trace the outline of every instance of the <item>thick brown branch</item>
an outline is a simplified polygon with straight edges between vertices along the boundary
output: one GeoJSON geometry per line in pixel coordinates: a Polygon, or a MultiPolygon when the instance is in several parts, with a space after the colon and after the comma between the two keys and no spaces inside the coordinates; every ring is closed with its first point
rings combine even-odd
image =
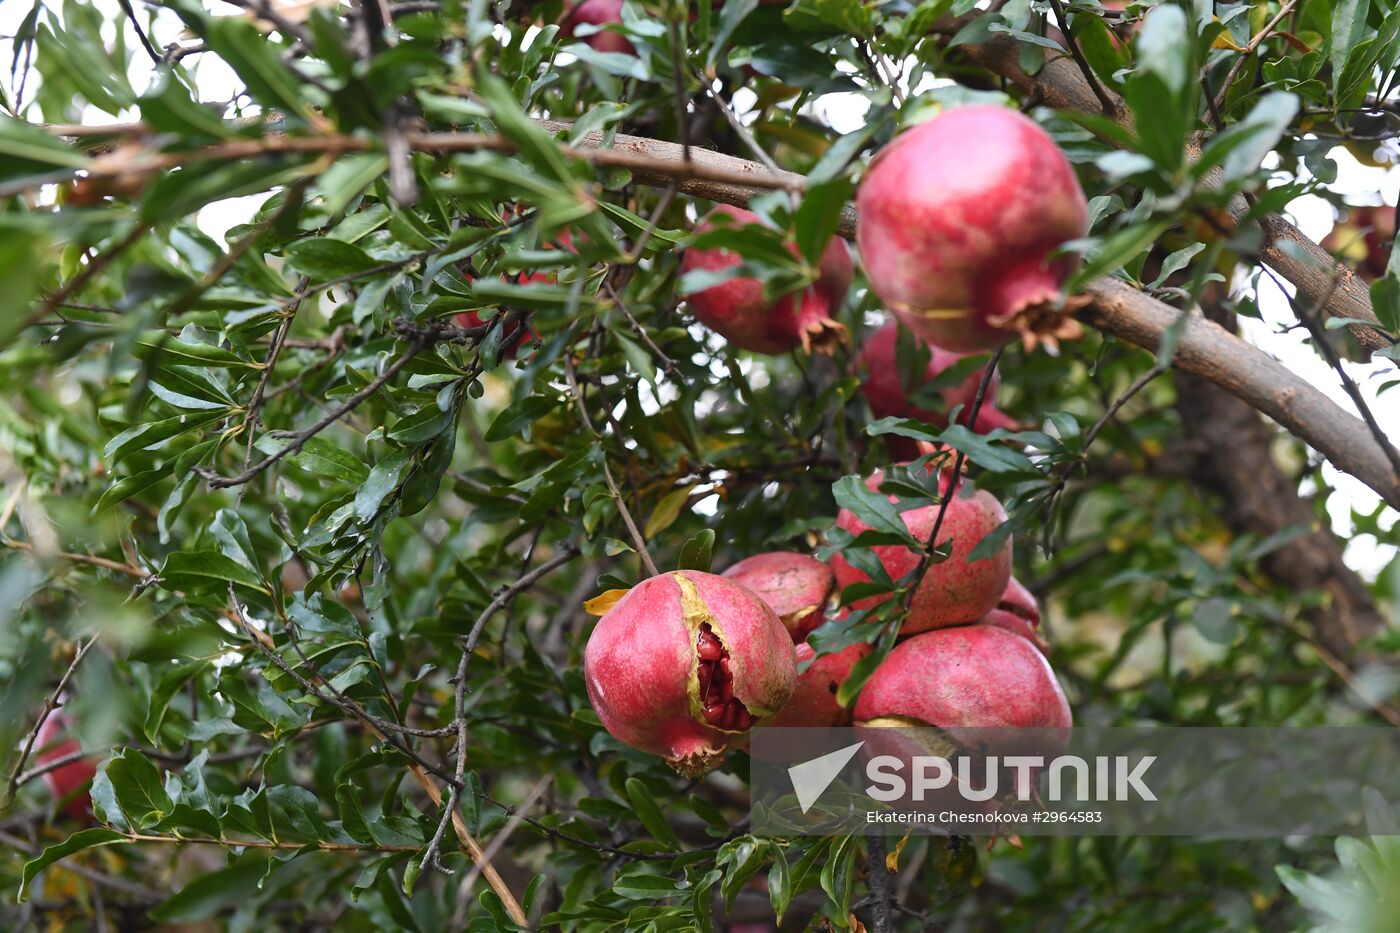
{"type": "MultiPolygon", "coordinates": [[[[1347,413],[1314,387],[1262,351],[1201,316],[1189,317],[1173,358],[1174,367],[1205,378],[1249,404],[1322,453],[1339,468],[1361,480],[1394,508],[1400,508],[1400,479],[1381,447],[1358,417],[1347,413]]],[[[1181,312],[1140,292],[1118,279],[1099,279],[1085,289],[1093,303],[1080,314],[1083,319],[1099,329],[1154,352],[1168,328],[1175,322],[1181,312]]]]}

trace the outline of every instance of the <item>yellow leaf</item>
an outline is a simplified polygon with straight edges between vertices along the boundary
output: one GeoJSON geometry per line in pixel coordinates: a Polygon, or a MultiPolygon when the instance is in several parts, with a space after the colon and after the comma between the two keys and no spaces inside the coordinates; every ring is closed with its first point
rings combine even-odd
{"type": "Polygon", "coordinates": [[[886,870],[891,873],[897,873],[899,869],[899,860],[912,832],[912,828],[900,840],[892,851],[887,853],[885,859],[886,870]]]}
{"type": "MultiPolygon", "coordinates": [[[[1212,42],[1212,48],[1227,48],[1238,52],[1242,52],[1246,51],[1245,47],[1238,45],[1232,38],[1227,30],[1220,33],[1212,42]]],[[[1215,17],[1212,22],[1219,23],[1219,17],[1215,17]]]]}
{"type": "Polygon", "coordinates": [[[687,500],[691,485],[678,487],[665,495],[657,504],[648,520],[643,532],[643,537],[650,538],[666,529],[678,519],[687,500]]]}
{"type": "Polygon", "coordinates": [[[600,617],[605,614],[624,596],[631,590],[628,589],[611,589],[597,596],[585,601],[583,605],[584,610],[591,615],[600,617]]]}

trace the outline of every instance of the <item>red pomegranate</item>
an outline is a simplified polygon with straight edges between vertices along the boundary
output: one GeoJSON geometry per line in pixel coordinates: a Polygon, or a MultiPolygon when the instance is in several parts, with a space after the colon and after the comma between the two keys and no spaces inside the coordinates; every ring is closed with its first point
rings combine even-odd
{"type": "Polygon", "coordinates": [[[675,571],[650,578],[630,590],[599,620],[585,648],[584,673],[590,701],[606,729],[618,740],[640,750],[663,757],[676,771],[692,777],[717,766],[726,750],[744,745],[749,728],[770,718],[789,700],[796,683],[794,649],[790,636],[774,612],[747,588],[716,575],[695,571],[675,571]]]}
{"type": "Polygon", "coordinates": [[[827,565],[810,556],[792,552],[768,552],[749,557],[730,567],[721,575],[743,585],[766,602],[785,624],[795,644],[804,642],[808,634],[823,622],[823,611],[835,585],[835,575],[827,565]]]}
{"type": "MultiPolygon", "coordinates": [[[[802,292],[785,295],[770,303],[764,298],[762,281],[747,277],[734,277],[688,297],[688,303],[698,319],[738,348],[774,355],[801,346],[804,351],[831,353],[845,329],[831,318],[847,294],[854,271],[845,241],[833,238],[821,256],[816,282],[802,292]]],[[[742,257],[726,249],[688,249],[682,261],[682,271],[718,271],[738,266],[742,257]]],[[[713,227],[712,219],[718,214],[730,216],[741,226],[759,222],[755,214],[729,205],[718,205],[697,228],[701,233],[713,227]]]]}
{"type": "Polygon", "coordinates": [[[1077,179],[1062,151],[1040,127],[1017,111],[997,106],[979,105],[951,109],[904,132],[875,157],[864,177],[857,196],[859,223],[857,239],[864,268],[873,290],[912,330],[945,349],[961,352],[985,351],[1004,345],[1021,334],[1035,332],[1049,337],[1068,336],[1074,324],[1065,317],[1060,286],[1074,265],[1072,257],[1053,259],[1048,255],[1066,241],[1085,235],[1088,225],[1087,204],[1077,179]]]}
{"type": "MultiPolygon", "coordinates": [[[[621,23],[622,0],[579,0],[567,5],[560,24],[563,32],[572,37],[577,26],[583,24],[602,26],[621,23]]],[[[598,52],[632,53],[635,49],[627,38],[613,31],[603,30],[585,37],[583,41],[598,52]]]]}
{"type": "MultiPolygon", "coordinates": [[[[835,653],[816,658],[805,671],[798,675],[796,687],[791,697],[774,718],[763,724],[769,727],[846,726],[852,723],[851,709],[841,707],[836,700],[837,691],[850,674],[855,664],[870,652],[870,644],[858,643],[835,653]]],[[[796,661],[800,664],[815,658],[815,651],[804,642],[796,646],[796,661]]]]}
{"type": "MultiPolygon", "coordinates": [[[[897,351],[900,324],[891,320],[866,340],[857,357],[857,365],[862,381],[862,391],[876,418],[893,417],[917,419],[940,427],[947,426],[947,416],[954,407],[961,405],[960,423],[967,423],[982,375],[980,369],[969,373],[958,385],[946,387],[938,392],[945,405],[939,412],[916,405],[911,397],[922,384],[933,381],[942,371],[968,356],[925,343],[929,352],[929,360],[920,384],[906,387],[898,362],[897,351]]],[[[997,408],[994,402],[999,380],[994,374],[972,429],[978,433],[986,433],[997,428],[1016,429],[1016,423],[997,408]]]]}
{"type": "MultiPolygon", "coordinates": [[[[96,765],[92,758],[80,758],[45,773],[42,777],[56,801],[60,802],[67,816],[78,821],[91,820],[91,802],[89,788],[96,773],[96,765]]],[[[40,765],[64,758],[82,750],[79,742],[71,736],[70,724],[66,716],[57,709],[50,713],[37,734],[34,747],[38,751],[34,761],[40,765]]]]}
{"type": "MultiPolygon", "coordinates": [[[[915,592],[901,631],[905,635],[974,622],[995,608],[1011,576],[1011,537],[991,559],[970,562],[967,555],[987,535],[1007,519],[1000,502],[987,491],[975,490],[967,482],[958,482],[939,530],[939,545],[952,541],[952,551],[947,560],[930,565],[915,592]]],[[[871,549],[895,582],[916,569],[922,559],[919,553],[902,545],[880,545],[871,549]]],[[[910,534],[920,541],[928,541],[941,506],[931,504],[899,513],[910,534]]],[[[838,552],[829,561],[840,588],[869,580],[868,575],[852,566],[838,552]]],[[[836,526],[856,536],[870,528],[853,513],[843,508],[838,515],[836,526]]],[[[878,491],[885,474],[878,470],[865,481],[868,488],[878,491]]],[[[856,609],[874,605],[890,597],[884,594],[855,602],[856,609]]],[[[891,502],[898,503],[898,496],[887,496],[891,502]]]]}
{"type": "Polygon", "coordinates": [[[970,744],[959,730],[993,728],[1067,728],[1073,723],[1069,706],[1048,662],[1029,641],[994,625],[967,625],[924,633],[898,644],[865,685],[855,705],[854,718],[859,725],[889,725],[932,726],[946,731],[956,744],[970,744]]]}
{"type": "Polygon", "coordinates": [[[1012,576],[997,606],[982,619],[982,623],[1002,628],[1029,640],[1044,654],[1048,655],[1048,646],[1038,630],[1041,620],[1040,612],[1034,595],[1012,576]]]}

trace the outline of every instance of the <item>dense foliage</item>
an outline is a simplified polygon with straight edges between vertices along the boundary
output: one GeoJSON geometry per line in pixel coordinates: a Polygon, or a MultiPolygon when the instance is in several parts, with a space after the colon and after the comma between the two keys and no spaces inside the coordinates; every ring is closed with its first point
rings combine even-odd
{"type": "MultiPolygon", "coordinates": [[[[1389,844],[1345,843],[1339,882],[1331,840],[1028,839],[1022,847],[916,837],[892,852],[888,879],[864,838],[766,839],[747,834],[744,755],[693,781],[610,738],[589,705],[580,668],[591,600],[675,567],[719,570],[762,550],[864,549],[829,531],[841,506],[883,522],[858,478],[891,463],[910,438],[943,443],[1008,507],[1018,575],[1043,601],[1051,658],[1079,722],[1244,725],[1395,723],[1395,680],[1377,660],[1396,650],[1393,512],[1343,499],[1324,459],[1195,373],[1168,372],[1186,313],[1153,354],[1093,328],[1055,351],[1016,344],[1000,354],[998,407],[1018,424],[987,434],[871,415],[852,362],[863,340],[888,320],[860,273],[836,317],[847,333],[832,355],[740,353],[689,314],[684,296],[716,280],[680,270],[684,246],[728,246],[774,297],[808,285],[871,156],[901,128],[973,100],[1022,108],[1054,136],[1080,174],[1093,222],[1070,293],[1105,275],[1223,324],[1260,316],[1262,220],[1305,194],[1347,208],[1333,189],[1340,166],[1391,157],[1400,12],[1384,0],[1171,4],[1012,0],[987,13],[968,1],[625,2],[616,27],[630,48],[601,51],[557,28],[564,6],[477,0],[136,5],[38,0],[16,23],[0,136],[0,754],[3,927],[218,921],[240,929],[511,929],[511,896],[538,927],[591,930],[844,927],[871,919],[877,896],[896,901],[885,929],[1289,929],[1309,910],[1355,919],[1400,870],[1389,844]],[[610,159],[615,133],[726,153],[798,173],[795,183],[752,169],[758,227],[721,226],[687,239],[728,179],[643,147],[610,159]],[[55,699],[82,751],[100,762],[89,818],[62,808],[33,769],[32,728],[55,699]],[[1328,513],[1391,563],[1375,581],[1347,570],[1328,513]],[[1110,107],[1075,111],[1036,90],[1051,69],[1064,69],[1110,107]],[[204,229],[233,203],[247,209],[221,240],[204,229]]],[[[1392,405],[1400,279],[1372,254],[1371,354],[1338,317],[1299,299],[1289,327],[1307,327],[1315,350],[1392,405]]],[[[827,622],[810,640],[819,653],[874,642],[847,694],[892,646],[900,600],[827,622]]],[[[981,355],[922,390],[928,405],[991,359],[981,355]]],[[[912,504],[937,500],[918,469],[894,473],[912,504]]],[[[898,353],[907,374],[926,362],[908,339],[898,353]]],[[[1336,251],[1353,263],[1360,230],[1336,251]]]]}

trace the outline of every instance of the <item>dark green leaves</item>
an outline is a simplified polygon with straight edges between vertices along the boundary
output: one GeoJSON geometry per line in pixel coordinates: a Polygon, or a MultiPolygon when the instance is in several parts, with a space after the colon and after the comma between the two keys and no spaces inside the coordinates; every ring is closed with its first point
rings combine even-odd
{"type": "Polygon", "coordinates": [[[106,812],[107,820],[137,831],[149,829],[159,824],[173,810],[174,804],[164,787],[161,775],[154,765],[136,750],[127,747],[106,762],[94,780],[93,798],[96,802],[109,795],[97,786],[105,783],[118,812],[106,812]]]}
{"type": "Polygon", "coordinates": [[[209,18],[205,43],[230,65],[247,86],[251,95],[266,106],[303,119],[309,114],[305,96],[305,85],[284,65],[275,47],[248,20],[235,16],[219,16],[209,18]]]}
{"type": "Polygon", "coordinates": [[[895,506],[886,495],[868,488],[861,477],[852,475],[841,478],[833,485],[832,490],[837,506],[851,511],[859,520],[877,531],[898,537],[913,545],[921,545],[909,533],[895,506]]]}

